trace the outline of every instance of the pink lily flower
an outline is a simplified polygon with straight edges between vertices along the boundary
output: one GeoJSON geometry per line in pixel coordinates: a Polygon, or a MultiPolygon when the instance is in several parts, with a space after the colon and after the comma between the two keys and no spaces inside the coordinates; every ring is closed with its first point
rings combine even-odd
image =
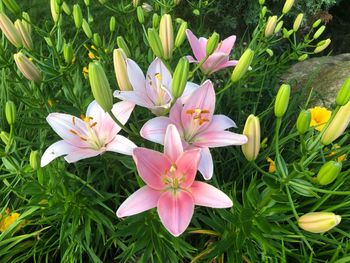
{"type": "Polygon", "coordinates": [[[116,213],[118,217],[130,216],[156,207],[161,221],[164,226],[172,235],[177,236],[181,235],[187,228],[193,215],[195,205],[217,208],[228,208],[233,205],[231,199],[224,193],[218,189],[206,183],[198,181],[194,181],[200,156],[200,149],[192,149],[184,152],[179,133],[174,125],[169,125],[166,130],[164,148],[164,154],[145,148],[138,148],[134,149],[133,156],[139,175],[146,184],[126,199],[121,205],[116,213]]]}
{"type": "MultiPolygon", "coordinates": [[[[133,89],[132,91],[120,91],[118,90],[114,92],[114,96],[122,100],[131,102],[140,106],[148,108],[156,115],[162,115],[168,112],[171,106],[173,100],[172,91],[172,77],[170,72],[161,60],[160,58],[156,58],[151,64],[148,69],[146,78],[138,65],[132,59],[126,59],[128,77],[133,89]]],[[[184,96],[186,96],[194,90],[197,86],[195,83],[188,82],[184,91],[184,96]]]]}
{"type": "MultiPolygon", "coordinates": [[[[75,162],[79,160],[96,156],[105,152],[110,151],[130,155],[132,154],[133,149],[137,147],[134,143],[125,137],[117,134],[121,129],[104,110],[100,107],[96,101],[93,101],[88,107],[86,115],[79,118],[68,114],[56,113],[48,114],[47,121],[53,129],[63,140],[54,143],[46,149],[41,159],[41,167],[45,166],[58,157],[65,155],[65,160],[69,163],[75,162]]],[[[127,122],[134,107],[134,104],[127,102],[120,102],[113,105],[112,111],[116,118],[123,124],[127,122]]]]}
{"type": "Polygon", "coordinates": [[[232,127],[236,127],[235,123],[229,118],[223,115],[214,115],[215,103],[215,93],[213,85],[211,81],[207,80],[184,101],[179,99],[173,106],[170,111],[169,117],[157,117],[150,120],[145,123],[140,132],[142,137],[157,143],[163,144],[166,128],[170,124],[175,124],[182,138],[183,147],[186,149],[201,148],[201,157],[198,169],[205,179],[208,180],[213,176],[213,160],[209,148],[216,147],[220,147],[232,145],[241,145],[247,143],[247,136],[235,133],[225,130],[232,127]]]}
{"type": "MultiPolygon", "coordinates": [[[[232,35],[221,42],[219,44],[215,51],[211,54],[203,64],[201,68],[204,74],[209,75],[222,69],[228,67],[234,66],[239,62],[236,60],[229,60],[230,54],[236,39],[236,36],[232,35]]],[[[195,59],[191,56],[187,56],[190,63],[199,63],[206,58],[206,47],[208,39],[201,37],[199,39],[193,34],[191,30],[187,29],[186,32],[187,38],[189,42],[193,52],[195,59]]]]}

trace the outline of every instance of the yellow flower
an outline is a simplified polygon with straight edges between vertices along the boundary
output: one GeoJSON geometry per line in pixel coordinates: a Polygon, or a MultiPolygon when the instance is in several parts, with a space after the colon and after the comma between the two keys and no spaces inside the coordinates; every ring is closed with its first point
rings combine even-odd
{"type": "MultiPolygon", "coordinates": [[[[337,151],[337,149],[341,148],[338,144],[334,144],[332,147],[332,150],[331,148],[330,152],[327,156],[327,157],[331,157],[337,154],[340,151],[337,151]]],[[[347,157],[346,154],[344,154],[342,155],[337,157],[337,161],[340,162],[341,162],[347,159],[345,158],[347,157]]]]}
{"type": "Polygon", "coordinates": [[[47,102],[50,108],[51,107],[53,106],[53,101],[50,99],[49,98],[47,102]]]}
{"type": "Polygon", "coordinates": [[[91,59],[95,59],[96,57],[94,53],[90,51],[88,54],[88,57],[91,59]]]}
{"type": "Polygon", "coordinates": [[[316,106],[316,107],[310,109],[311,114],[311,118],[310,127],[315,127],[316,130],[321,131],[322,131],[326,124],[329,119],[330,119],[331,115],[331,111],[323,107],[316,106]]]}
{"type": "Polygon", "coordinates": [[[270,173],[274,173],[276,170],[275,163],[274,159],[273,161],[270,157],[267,157],[266,159],[268,163],[269,161],[269,165],[268,172],[270,173]]]}
{"type": "Polygon", "coordinates": [[[20,214],[18,213],[9,213],[9,209],[6,209],[5,214],[0,216],[0,232],[4,232],[5,231],[13,224],[16,219],[20,217],[20,214]]]}
{"type": "Polygon", "coordinates": [[[88,76],[88,72],[89,72],[87,67],[84,67],[82,71],[83,74],[86,79],[88,76]]]}

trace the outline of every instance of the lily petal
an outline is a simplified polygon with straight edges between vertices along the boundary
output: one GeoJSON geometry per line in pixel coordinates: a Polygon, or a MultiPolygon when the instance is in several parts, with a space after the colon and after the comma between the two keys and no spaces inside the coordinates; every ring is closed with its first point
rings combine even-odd
{"type": "Polygon", "coordinates": [[[169,116],[171,123],[175,124],[181,136],[182,134],[183,136],[183,128],[181,118],[183,107],[182,99],[180,98],[179,98],[172,107],[170,111],[169,116]]]}
{"type": "Polygon", "coordinates": [[[190,64],[191,63],[198,63],[198,61],[191,56],[187,55],[189,56],[186,56],[186,57],[190,64]]]}
{"type": "Polygon", "coordinates": [[[145,211],[156,207],[161,193],[160,191],[155,190],[148,186],[143,186],[143,187],[139,189],[126,199],[121,205],[118,209],[116,213],[117,217],[122,217],[134,215],[145,211]]]}
{"type": "Polygon", "coordinates": [[[146,87],[149,83],[149,81],[152,81],[155,85],[160,79],[162,86],[164,86],[171,94],[172,77],[170,72],[166,66],[164,64],[161,59],[157,57],[150,65],[147,72],[147,78],[146,87]]]}
{"type": "Polygon", "coordinates": [[[229,57],[227,54],[219,52],[216,52],[211,55],[208,58],[203,64],[202,67],[201,67],[206,74],[210,74],[215,72],[219,70],[221,65],[226,63],[229,59],[229,57]]]}
{"type": "Polygon", "coordinates": [[[177,174],[178,177],[185,177],[185,180],[181,185],[182,188],[186,188],[191,186],[195,178],[198,168],[199,161],[201,156],[200,153],[200,149],[193,149],[191,150],[186,151],[181,155],[180,155],[176,162],[177,174]]]}
{"type": "Polygon", "coordinates": [[[210,131],[222,131],[226,129],[233,128],[231,127],[237,128],[237,127],[234,121],[228,117],[224,115],[214,115],[210,123],[207,127],[203,132],[210,131]]]}
{"type": "Polygon", "coordinates": [[[237,65],[238,61],[239,60],[229,60],[231,61],[226,61],[226,62],[221,64],[215,68],[216,69],[211,72],[212,73],[213,73],[225,68],[230,67],[237,65]]]}
{"type": "Polygon", "coordinates": [[[202,175],[205,180],[208,180],[212,178],[213,174],[213,160],[209,149],[207,148],[201,148],[201,160],[200,158],[198,169],[202,175]]]}
{"type": "Polygon", "coordinates": [[[194,199],[195,205],[196,205],[215,208],[227,208],[232,207],[233,204],[232,201],[225,193],[218,189],[213,186],[203,182],[195,181],[192,185],[190,189],[191,192],[194,199]]]}
{"type": "Polygon", "coordinates": [[[133,150],[137,147],[134,143],[127,138],[123,136],[119,135],[116,135],[113,140],[108,143],[106,147],[106,151],[110,151],[128,155],[132,155],[133,154],[133,150]]]}
{"type": "Polygon", "coordinates": [[[232,132],[226,131],[212,131],[208,130],[197,135],[194,140],[193,145],[201,147],[222,147],[232,145],[241,145],[246,143],[248,138],[244,135],[238,134],[232,132]]]}
{"type": "Polygon", "coordinates": [[[222,52],[227,54],[228,55],[229,55],[233,47],[236,40],[236,36],[234,35],[232,35],[221,42],[218,47],[216,51],[218,52],[222,52]]]}
{"type": "Polygon", "coordinates": [[[98,150],[97,150],[86,148],[76,148],[76,150],[72,152],[71,152],[66,156],[64,157],[67,162],[70,163],[76,162],[80,160],[89,158],[97,156],[106,151],[102,149],[98,150]]]}
{"type": "Polygon", "coordinates": [[[185,104],[188,100],[194,91],[198,89],[200,87],[199,85],[192,82],[187,82],[185,88],[181,97],[181,99],[180,97],[182,103],[185,104]]]}
{"type": "Polygon", "coordinates": [[[62,156],[63,155],[69,154],[69,153],[78,149],[77,147],[70,144],[63,140],[61,140],[59,141],[54,143],[46,149],[41,159],[41,167],[43,167],[45,166],[58,157],[62,156]]]}
{"type": "MultiPolygon", "coordinates": [[[[129,118],[135,106],[134,103],[133,103],[126,101],[122,101],[117,103],[116,103],[113,105],[112,112],[115,117],[121,122],[121,124],[125,125],[129,118]]],[[[118,128],[116,129],[118,130],[113,130],[114,134],[119,132],[121,129],[121,127],[120,127],[116,124],[118,128]]],[[[111,118],[107,121],[111,120],[114,122],[111,118]]]]}
{"type": "Polygon", "coordinates": [[[206,54],[205,52],[205,48],[203,49],[200,42],[197,37],[193,34],[191,30],[187,29],[186,32],[187,38],[189,42],[192,49],[194,55],[197,60],[200,61],[204,58],[205,58],[206,54]]]}
{"type": "Polygon", "coordinates": [[[170,191],[165,191],[160,197],[158,202],[157,209],[159,215],[162,223],[169,232],[176,237],[182,234],[186,229],[190,223],[194,210],[194,201],[192,197],[188,192],[182,191],[177,191],[175,195],[170,191]]]}
{"type": "Polygon", "coordinates": [[[178,158],[183,154],[183,148],[181,138],[179,133],[175,125],[171,124],[167,127],[164,140],[164,153],[168,156],[172,163],[175,163],[178,158]]]}
{"type": "Polygon", "coordinates": [[[145,123],[140,131],[140,135],[144,138],[153,142],[159,143],[160,144],[164,144],[164,138],[166,130],[168,126],[168,125],[172,123],[168,117],[155,117],[145,123]]]}
{"type": "Polygon", "coordinates": [[[116,90],[113,95],[116,97],[121,100],[126,101],[133,103],[142,107],[150,108],[153,106],[153,102],[148,98],[145,92],[135,91],[120,91],[116,90]]]}
{"type": "Polygon", "coordinates": [[[126,60],[128,77],[130,82],[132,86],[134,91],[138,91],[142,93],[146,92],[145,91],[145,86],[146,82],[145,77],[141,69],[137,64],[136,62],[128,58],[126,60]]]}

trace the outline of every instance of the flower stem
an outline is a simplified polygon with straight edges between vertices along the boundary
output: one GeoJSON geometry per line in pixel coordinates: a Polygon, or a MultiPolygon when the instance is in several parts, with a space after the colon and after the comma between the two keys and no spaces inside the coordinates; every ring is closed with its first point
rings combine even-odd
{"type": "Polygon", "coordinates": [[[109,111],[108,112],[108,113],[113,120],[119,127],[130,135],[133,135],[133,132],[125,126],[116,118],[111,110],[109,111]]]}

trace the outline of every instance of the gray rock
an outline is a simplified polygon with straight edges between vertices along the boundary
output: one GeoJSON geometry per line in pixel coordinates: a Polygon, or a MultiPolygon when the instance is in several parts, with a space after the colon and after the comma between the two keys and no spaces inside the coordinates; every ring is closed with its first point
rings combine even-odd
{"type": "Polygon", "coordinates": [[[303,97],[307,98],[311,90],[313,91],[309,106],[322,105],[329,108],[334,104],[336,95],[338,91],[344,82],[350,75],[350,53],[333,56],[328,56],[312,58],[294,65],[282,76],[282,81],[290,83],[294,92],[301,92],[303,97]]]}

